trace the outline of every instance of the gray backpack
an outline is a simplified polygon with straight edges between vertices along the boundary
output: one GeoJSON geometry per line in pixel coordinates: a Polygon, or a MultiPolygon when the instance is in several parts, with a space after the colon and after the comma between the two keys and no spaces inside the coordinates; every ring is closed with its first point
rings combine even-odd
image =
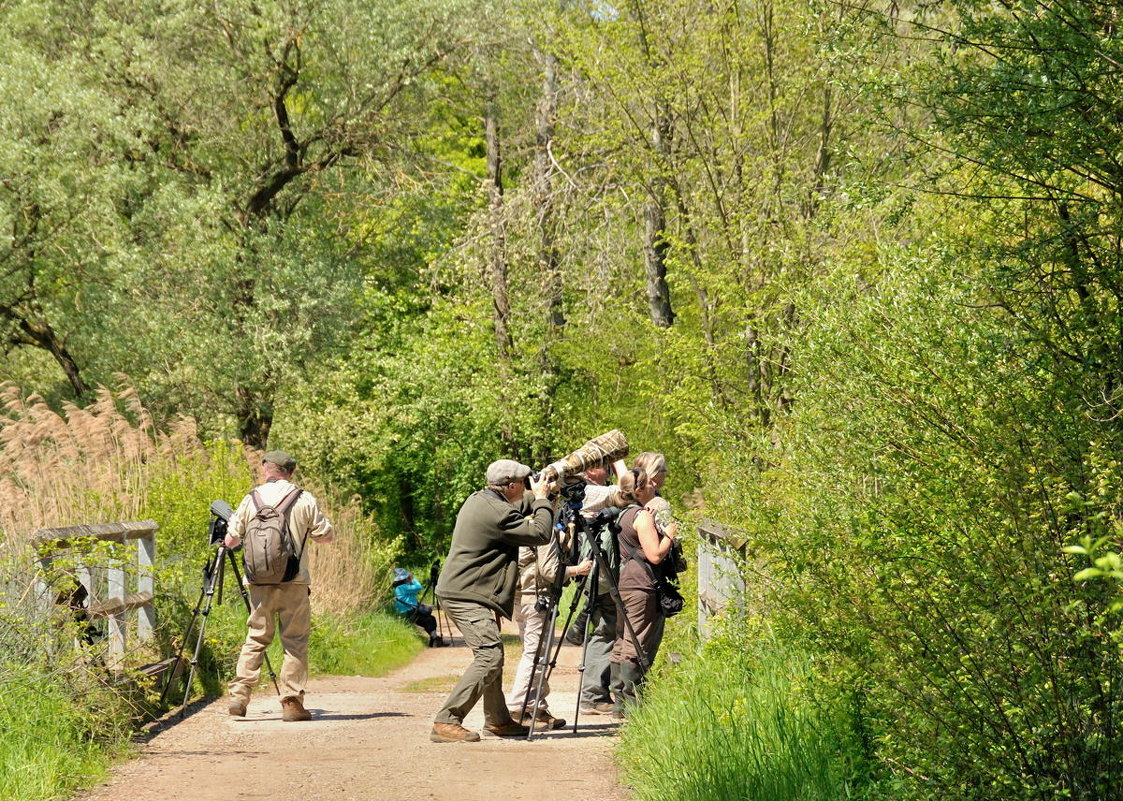
{"type": "Polygon", "coordinates": [[[257,585],[274,585],[290,581],[299,573],[301,555],[305,542],[297,549],[289,528],[289,511],[301,493],[302,489],[294,488],[275,506],[265,505],[255,489],[250,495],[256,512],[247,524],[243,537],[245,575],[249,583],[257,585]]]}

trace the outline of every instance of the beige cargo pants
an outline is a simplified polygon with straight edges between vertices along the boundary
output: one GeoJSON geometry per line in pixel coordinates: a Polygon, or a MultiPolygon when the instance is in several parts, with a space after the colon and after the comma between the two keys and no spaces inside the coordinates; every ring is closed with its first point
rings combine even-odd
{"type": "Polygon", "coordinates": [[[311,618],[309,597],[310,585],[289,583],[276,585],[247,585],[250,604],[250,613],[247,621],[248,633],[237,664],[236,676],[229,684],[230,698],[248,705],[253,687],[258,683],[261,665],[267,648],[274,638],[278,624],[284,653],[282,665],[278,678],[281,698],[300,696],[307,681],[308,671],[307,657],[311,618]]]}

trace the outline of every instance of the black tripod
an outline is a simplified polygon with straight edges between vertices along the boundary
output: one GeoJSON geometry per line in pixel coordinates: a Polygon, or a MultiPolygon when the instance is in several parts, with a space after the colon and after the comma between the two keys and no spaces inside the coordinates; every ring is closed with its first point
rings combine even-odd
{"type": "Polygon", "coordinates": [[[433,605],[438,626],[438,635],[444,642],[446,625],[448,628],[447,644],[452,645],[451,630],[451,626],[445,622],[441,613],[441,608],[439,596],[435,593],[435,587],[439,579],[440,569],[440,562],[436,561],[431,564],[429,574],[429,582],[421,596],[421,600],[425,600],[426,596],[431,594],[433,605]]]}
{"type": "MultiPolygon", "coordinates": [[[[532,680],[528,685],[520,711],[520,721],[525,720],[528,708],[531,710],[527,739],[532,739],[549,674],[555,665],[564,638],[557,638],[555,648],[555,628],[559,610],[559,601],[565,580],[566,566],[571,560],[563,557],[557,535],[557,528],[563,528],[562,524],[557,525],[551,545],[558,553],[558,570],[553,582],[546,595],[541,595],[536,599],[535,612],[540,613],[547,612],[534,654],[531,673],[532,680]],[[545,669],[543,669],[544,655],[552,654],[545,669]]],[[[563,627],[563,634],[570,624],[574,610],[572,605],[563,627]]],[[[571,543],[574,543],[572,521],[568,527],[571,543]]]]}
{"type": "MultiPolygon", "coordinates": [[[[224,543],[228,521],[233,512],[228,504],[220,500],[211,503],[212,518],[209,526],[210,544],[217,547],[203,566],[203,580],[200,595],[194,608],[190,622],[185,632],[172,670],[162,692],[160,702],[164,702],[171,685],[171,677],[177,673],[184,657],[184,649],[198,620],[199,626],[179,715],[184,716],[205,635],[206,625],[216,593],[221,605],[225,564],[228,560],[248,614],[251,610],[249,596],[243,584],[235,555],[224,543]]],[[[276,675],[266,653],[264,659],[268,674],[278,694],[280,694],[276,675]]]]}
{"type": "MultiPolygon", "coordinates": [[[[560,635],[555,635],[555,624],[558,614],[558,603],[565,574],[564,564],[575,559],[572,554],[568,560],[560,560],[559,573],[554,590],[548,598],[538,600],[547,604],[549,615],[535,653],[533,676],[537,674],[537,681],[528,691],[523,707],[523,717],[529,705],[532,711],[530,728],[527,739],[531,739],[545,684],[556,663],[567,630],[572,622],[581,599],[585,599],[586,607],[591,608],[596,601],[602,569],[608,581],[610,595],[616,607],[619,620],[623,621],[625,632],[636,652],[641,678],[646,675],[650,662],[625,611],[616,579],[597,537],[603,528],[614,523],[618,511],[614,508],[604,510],[589,524],[580,512],[584,498],[584,482],[563,487],[562,492],[567,501],[563,515],[573,549],[577,550],[580,543],[580,535],[584,535],[593,563],[591,571],[571,603],[560,635]],[[544,655],[549,655],[549,660],[538,674],[544,655]],[[529,702],[533,688],[533,706],[529,702]]],[[[579,667],[578,702],[574,717],[573,732],[577,731],[580,698],[589,638],[583,637],[582,661],[579,667]]]]}

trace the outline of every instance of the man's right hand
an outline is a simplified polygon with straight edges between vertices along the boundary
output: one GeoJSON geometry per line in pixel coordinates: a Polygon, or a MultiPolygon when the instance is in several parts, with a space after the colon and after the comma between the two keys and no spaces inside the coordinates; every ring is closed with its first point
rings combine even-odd
{"type": "Polygon", "coordinates": [[[554,482],[547,479],[544,474],[541,474],[537,481],[532,476],[530,477],[531,491],[535,500],[548,500],[552,491],[556,486],[554,482]]]}

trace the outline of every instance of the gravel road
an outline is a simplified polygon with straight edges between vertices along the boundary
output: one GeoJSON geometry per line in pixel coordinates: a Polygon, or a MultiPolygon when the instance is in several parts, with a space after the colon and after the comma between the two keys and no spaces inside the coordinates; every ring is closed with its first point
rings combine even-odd
{"type": "MultiPolygon", "coordinates": [[[[309,722],[282,723],[276,697],[259,686],[244,719],[228,717],[224,699],[193,703],[186,718],[162,725],[142,747],[140,757],[118,766],[109,781],[80,796],[77,801],[241,801],[251,799],[297,799],[301,801],[357,801],[369,799],[471,801],[628,801],[630,793],[618,784],[612,754],[617,723],[604,716],[582,718],[576,735],[570,727],[524,740],[499,739],[486,734],[479,743],[432,744],[428,739],[433,716],[472,655],[457,637],[452,648],[427,649],[409,665],[383,678],[333,676],[311,680],[305,704],[315,715],[309,722]]],[[[565,645],[552,676],[551,712],[573,721],[580,649],[565,645]]],[[[483,723],[481,703],[465,723],[479,732],[483,723]]],[[[514,667],[509,661],[504,670],[508,688],[514,667]]]]}

